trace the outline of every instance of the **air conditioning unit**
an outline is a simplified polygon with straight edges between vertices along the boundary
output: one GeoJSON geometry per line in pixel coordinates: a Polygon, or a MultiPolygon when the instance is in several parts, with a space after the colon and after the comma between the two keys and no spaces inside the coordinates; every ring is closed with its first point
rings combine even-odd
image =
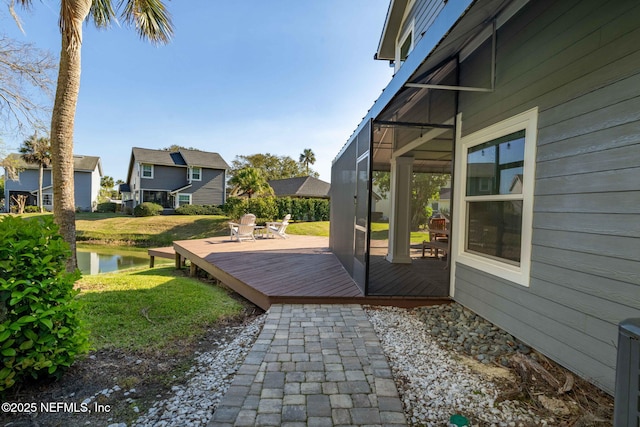
{"type": "Polygon", "coordinates": [[[614,427],[640,427],[640,319],[626,319],[619,324],[619,331],[616,376],[614,427]]]}

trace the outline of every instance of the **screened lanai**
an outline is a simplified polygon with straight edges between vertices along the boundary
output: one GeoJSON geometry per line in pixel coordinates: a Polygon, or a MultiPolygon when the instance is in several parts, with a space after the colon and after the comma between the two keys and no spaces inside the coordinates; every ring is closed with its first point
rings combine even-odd
{"type": "Polygon", "coordinates": [[[418,182],[428,181],[432,178],[446,176],[448,184],[442,184],[429,195],[433,201],[440,192],[453,200],[454,162],[458,94],[460,90],[492,91],[494,59],[491,68],[476,72],[477,87],[459,87],[459,61],[470,40],[483,39],[484,43],[495,44],[492,20],[499,9],[497,2],[489,8],[467,8],[473,1],[448,3],[433,25],[425,33],[334,161],[332,169],[332,189],[330,246],[365,295],[428,296],[440,297],[449,295],[451,223],[451,210],[435,212],[444,228],[441,234],[432,233],[430,218],[415,222],[415,213],[428,210],[418,182]],[[389,211],[387,224],[379,224],[380,213],[373,211],[380,197],[379,177],[381,172],[389,173],[388,185],[389,211]]]}

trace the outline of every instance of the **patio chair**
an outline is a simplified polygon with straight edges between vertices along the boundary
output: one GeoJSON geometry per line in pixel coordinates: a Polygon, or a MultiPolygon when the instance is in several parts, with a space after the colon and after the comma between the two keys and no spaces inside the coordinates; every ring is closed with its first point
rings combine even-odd
{"type": "Polygon", "coordinates": [[[250,240],[255,241],[254,233],[256,216],[252,214],[244,214],[240,219],[240,223],[229,222],[230,232],[230,237],[232,241],[235,239],[239,242],[246,240],[250,240]]]}
{"type": "Polygon", "coordinates": [[[279,222],[267,222],[266,225],[267,237],[274,236],[278,236],[284,238],[289,238],[285,232],[290,220],[291,216],[292,215],[288,214],[279,222]]]}

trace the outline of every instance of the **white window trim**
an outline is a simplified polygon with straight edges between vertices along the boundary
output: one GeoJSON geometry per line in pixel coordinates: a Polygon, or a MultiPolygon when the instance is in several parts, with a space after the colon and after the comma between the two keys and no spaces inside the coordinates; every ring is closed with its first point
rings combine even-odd
{"type": "Polygon", "coordinates": [[[189,181],[202,181],[202,168],[200,167],[189,167],[188,172],[189,170],[189,181]],[[193,170],[194,170],[197,169],[201,172],[199,174],[200,178],[196,179],[197,178],[193,178],[193,170]]]}
{"type": "Polygon", "coordinates": [[[144,163],[140,165],[140,177],[143,179],[153,179],[154,177],[154,165],[152,164],[144,164],[144,163]],[[145,176],[144,173],[144,166],[150,166],[151,168],[151,176],[145,176]]]}
{"type": "Polygon", "coordinates": [[[176,195],[175,202],[175,206],[176,208],[180,207],[180,196],[187,196],[189,197],[189,201],[188,204],[191,205],[192,203],[192,194],[190,193],[179,193],[176,195]]]}
{"type": "MultiPolygon", "coordinates": [[[[452,239],[452,251],[456,262],[469,266],[523,286],[529,286],[530,280],[532,238],[533,216],[533,204],[535,180],[535,167],[537,136],[538,109],[537,107],[463,137],[458,136],[455,171],[459,171],[455,184],[454,197],[455,214],[454,225],[456,239],[452,239]],[[467,207],[466,200],[466,161],[469,148],[510,134],[525,129],[525,150],[524,155],[522,199],[523,203],[520,265],[514,265],[474,253],[465,251],[467,207]]],[[[459,114],[457,126],[460,133],[462,119],[459,114]]]]}
{"type": "Polygon", "coordinates": [[[401,51],[402,46],[409,36],[411,36],[411,44],[407,56],[411,53],[414,48],[415,36],[414,32],[415,20],[412,20],[408,27],[396,41],[395,52],[395,58],[394,65],[395,63],[394,71],[397,72],[400,68],[403,62],[400,57],[401,51]]]}

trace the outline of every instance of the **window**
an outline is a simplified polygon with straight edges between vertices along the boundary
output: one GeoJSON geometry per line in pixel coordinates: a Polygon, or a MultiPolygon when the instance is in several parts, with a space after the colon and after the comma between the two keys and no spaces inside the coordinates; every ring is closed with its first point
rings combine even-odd
{"type": "Polygon", "coordinates": [[[178,207],[185,205],[190,205],[191,203],[191,194],[179,194],[178,197],[178,207]]]}
{"type": "Polygon", "coordinates": [[[52,206],[52,194],[45,194],[47,193],[43,194],[43,202],[42,200],[43,205],[48,206],[52,206]]]}
{"type": "Polygon", "coordinates": [[[397,71],[406,59],[413,48],[413,32],[414,24],[415,23],[411,22],[404,34],[398,40],[396,44],[395,65],[395,71],[397,71]]]}
{"type": "Polygon", "coordinates": [[[193,167],[189,169],[190,171],[190,177],[189,179],[193,181],[200,181],[201,179],[201,168],[199,167],[193,167]]]}
{"type": "Polygon", "coordinates": [[[154,173],[153,166],[154,165],[146,164],[142,164],[141,168],[142,170],[141,174],[142,178],[153,178],[154,173]]]}
{"type": "Polygon", "coordinates": [[[533,109],[460,139],[461,150],[456,167],[464,175],[458,182],[457,202],[459,213],[457,224],[458,236],[456,253],[460,262],[520,284],[527,286],[529,282],[533,205],[533,192],[535,173],[535,151],[537,128],[537,109],[533,109]]]}

